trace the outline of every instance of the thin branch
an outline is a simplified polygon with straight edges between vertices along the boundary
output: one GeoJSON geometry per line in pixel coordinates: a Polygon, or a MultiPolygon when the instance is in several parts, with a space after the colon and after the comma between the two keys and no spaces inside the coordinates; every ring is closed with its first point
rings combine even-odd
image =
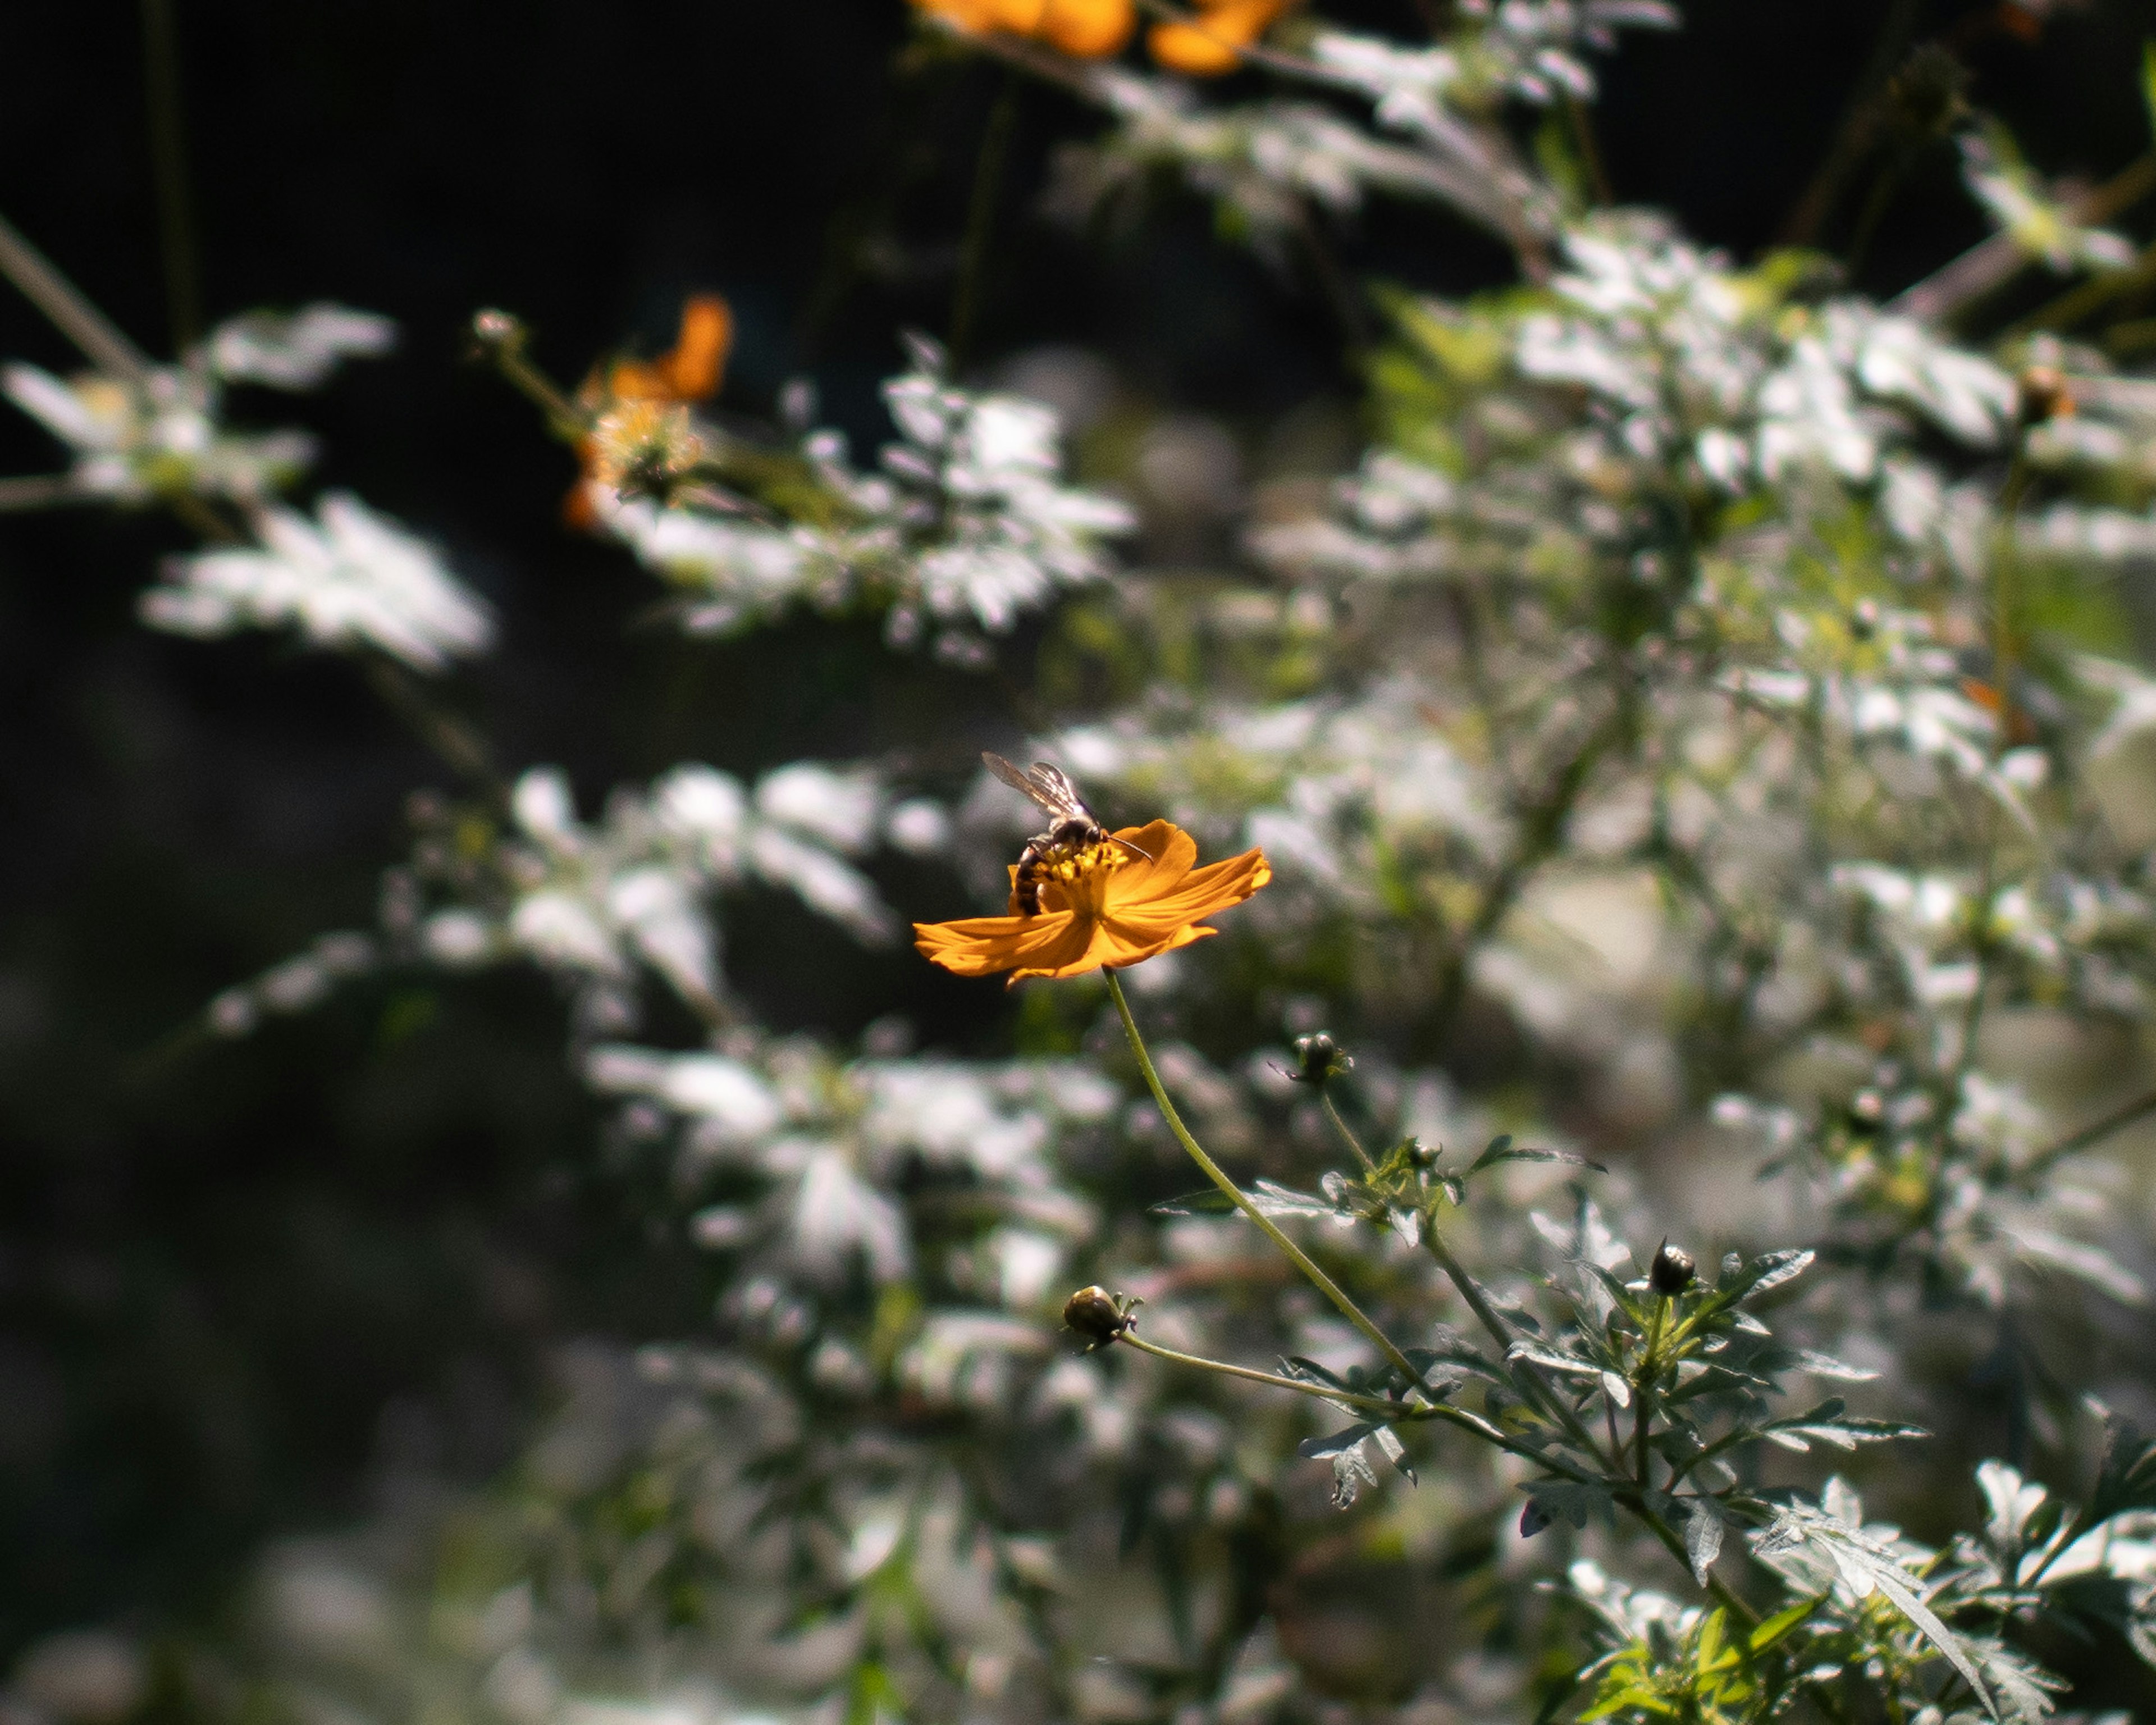
{"type": "Polygon", "coordinates": [[[2061,1161],[2087,1150],[2107,1138],[2156,1114],[2156,1092],[2148,1092],[2060,1140],[2031,1158],[2019,1173],[2024,1182],[2039,1177],[2061,1161]]]}
{"type": "Polygon", "coordinates": [[[0,478],[0,513],[22,512],[93,501],[93,494],[84,490],[69,474],[25,475],[0,478]]]}
{"type": "Polygon", "coordinates": [[[138,388],[146,384],[152,370],[151,362],[27,239],[3,217],[0,217],[0,270],[27,298],[102,372],[138,388]]]}
{"type": "MultiPolygon", "coordinates": [[[[2036,259],[2007,230],[1988,238],[1904,291],[1888,304],[1887,311],[1927,322],[1948,321],[2013,278],[2036,259]]],[[[2125,210],[2156,189],[2156,153],[2139,158],[2102,186],[2067,203],[2066,212],[2071,220],[2083,226],[2100,223],[2125,210]]]]}
{"type": "Polygon", "coordinates": [[[1102,973],[1145,1081],[1172,1133],[1207,1178],[1265,1234],[1348,1320],[1372,1343],[1410,1385],[1421,1384],[1421,1375],[1399,1348],[1342,1288],[1252,1201],[1204,1150],[1183,1122],[1168,1096],[1132,1014],[1118,977],[1112,969],[1102,973]]]}

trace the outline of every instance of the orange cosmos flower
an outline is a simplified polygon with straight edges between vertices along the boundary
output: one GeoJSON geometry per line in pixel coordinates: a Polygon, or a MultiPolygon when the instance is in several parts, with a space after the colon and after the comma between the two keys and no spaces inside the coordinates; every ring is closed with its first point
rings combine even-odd
{"type": "MultiPolygon", "coordinates": [[[[1102,968],[1122,968],[1217,933],[1203,921],[1244,901],[1270,882],[1272,870],[1257,849],[1202,868],[1196,867],[1197,847],[1190,834],[1163,819],[1113,834],[1143,855],[1110,840],[1091,845],[1067,860],[1043,865],[1040,912],[915,926],[917,948],[932,962],[960,975],[977,978],[1009,971],[1012,983],[1027,977],[1069,978],[1102,968]]],[[[1012,911],[1016,911],[1016,870],[1014,866],[1012,911]]]]}
{"type": "Polygon", "coordinates": [[[913,0],[914,4],[963,30],[976,33],[994,31],[1044,42],[1065,54],[1084,59],[1106,58],[1121,51],[1134,31],[1136,18],[1132,0],[913,0]]]}
{"type": "Polygon", "coordinates": [[[570,526],[588,530],[596,525],[597,513],[589,490],[593,484],[611,487],[619,477],[620,459],[608,451],[643,440],[649,425],[665,417],[654,409],[705,400],[716,393],[721,383],[734,331],[730,307],[722,296],[695,295],[685,301],[675,347],[650,362],[619,360],[603,372],[595,369],[579,392],[579,401],[592,414],[603,435],[583,439],[577,446],[582,475],[564,501],[563,512],[570,526]]]}
{"type": "Polygon", "coordinates": [[[1148,46],[1155,59],[1164,67],[1194,76],[1220,76],[1233,71],[1242,63],[1241,50],[1254,43],[1291,5],[1293,0],[1199,0],[1199,17],[1189,23],[1165,23],[1155,25],[1148,33],[1148,46]]]}

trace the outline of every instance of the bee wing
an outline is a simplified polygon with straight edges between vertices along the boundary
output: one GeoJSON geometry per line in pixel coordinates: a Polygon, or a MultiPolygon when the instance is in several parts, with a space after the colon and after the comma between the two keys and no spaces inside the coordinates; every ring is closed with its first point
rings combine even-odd
{"type": "Polygon", "coordinates": [[[1081,819],[1097,825],[1098,821],[1069,778],[1056,768],[1044,762],[1035,762],[1026,776],[1032,784],[1031,795],[1051,816],[1058,819],[1081,819]]]}
{"type": "Polygon", "coordinates": [[[993,752],[983,752],[983,761],[994,776],[1025,795],[1054,820],[1093,819],[1092,814],[1067,777],[1052,766],[1038,762],[1029,771],[1023,771],[1009,760],[993,752]]]}

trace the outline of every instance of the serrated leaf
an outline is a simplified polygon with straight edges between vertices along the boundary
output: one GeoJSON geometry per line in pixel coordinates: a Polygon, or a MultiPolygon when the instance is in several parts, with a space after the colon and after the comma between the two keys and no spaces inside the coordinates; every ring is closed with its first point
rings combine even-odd
{"type": "Polygon", "coordinates": [[[1553,1348],[1525,1340],[1516,1340],[1507,1348],[1507,1358],[1512,1361],[1524,1360],[1546,1368],[1575,1376],[1598,1377],[1604,1369],[1596,1363],[1569,1355],[1553,1348]]]}
{"type": "Polygon", "coordinates": [[[1327,1384],[1342,1390],[1351,1390],[1353,1387],[1337,1373],[1317,1362],[1301,1356],[1285,1357],[1281,1362],[1284,1375],[1327,1384]]]}
{"type": "Polygon", "coordinates": [[[1328,1199],[1294,1190],[1262,1178],[1255,1183],[1249,1195],[1255,1208],[1269,1217],[1313,1217],[1340,1221],[1354,1219],[1352,1214],[1328,1199]]]}
{"type": "Polygon", "coordinates": [[[1806,1349],[1796,1349],[1793,1366],[1814,1376],[1835,1381],[1863,1382],[1876,1380],[1881,1374],[1876,1371],[1853,1365],[1825,1354],[1806,1349]]]}
{"type": "Polygon", "coordinates": [[[1712,1498],[1702,1497],[1692,1500],[1685,1529],[1685,1544],[1695,1579],[1702,1588],[1707,1585],[1710,1570],[1722,1548],[1725,1528],[1718,1507],[1712,1498]]]}
{"type": "Polygon", "coordinates": [[[1305,1459],[1331,1459],[1359,1445],[1380,1429],[1374,1422],[1362,1422],[1327,1437],[1306,1439],[1298,1445],[1297,1454],[1305,1459]]]}
{"type": "Polygon", "coordinates": [[[1815,1252],[1808,1250],[1772,1252],[1753,1261],[1746,1291],[1753,1297],[1792,1281],[1804,1272],[1815,1260],[1815,1252]]]}
{"type": "Polygon", "coordinates": [[[1509,1134],[1496,1138],[1465,1171],[1469,1176],[1496,1163],[1506,1162],[1556,1163],[1583,1167],[1606,1173],[1606,1166],[1573,1153],[1532,1147],[1515,1147],[1509,1134]]]}
{"type": "Polygon", "coordinates": [[[1547,1479],[1530,1482],[1522,1487],[1530,1496],[1522,1522],[1522,1532],[1527,1536],[1561,1519],[1577,1529],[1584,1528],[1589,1514],[1606,1508],[1613,1502],[1609,1488],[1598,1481],[1547,1479]]]}
{"type": "Polygon", "coordinates": [[[1799,1543],[1808,1544],[1827,1558],[1847,1585],[1861,1597],[1875,1589],[1885,1596],[1953,1667],[1995,1719],[2001,1717],[1997,1702],[1966,1647],[1929,1607],[1919,1591],[1917,1582],[1887,1549],[1878,1546],[1826,1512],[1799,1506],[1784,1509],[1754,1543],[1762,1555],[1799,1543]]]}
{"type": "Polygon", "coordinates": [[[1148,1214],[1169,1216],[1217,1215],[1235,1213],[1237,1208],[1228,1197],[1216,1188],[1208,1188],[1155,1203],[1148,1207],[1148,1214]]]}
{"type": "Polygon", "coordinates": [[[1406,1459],[1405,1446],[1391,1426],[1378,1425],[1372,1433],[1372,1439],[1388,1460],[1409,1481],[1411,1486],[1419,1486],[1419,1478],[1414,1470],[1406,1459]]]}

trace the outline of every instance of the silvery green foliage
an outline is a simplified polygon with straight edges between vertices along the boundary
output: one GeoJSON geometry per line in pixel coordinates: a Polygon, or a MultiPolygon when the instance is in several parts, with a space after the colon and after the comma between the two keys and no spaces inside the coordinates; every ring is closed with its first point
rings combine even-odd
{"type": "MultiPolygon", "coordinates": [[[[501,808],[427,803],[374,935],[331,935],[212,1008],[233,1032],[372,966],[536,963],[572,997],[576,1068],[609,1111],[608,1163],[653,1175],[655,1220],[711,1255],[712,1322],[674,1345],[565,1349],[560,1409],[520,1470],[461,1527],[466,1561],[419,1609],[358,1549],[275,1553],[265,1567],[266,1692],[313,1718],[466,1717],[515,1725],[887,1717],[1235,1722],[1326,1718],[1327,1654],[1402,1619],[1417,1653],[1353,1702],[1372,1719],[1498,1717],[2043,1718],[2059,1692],[2030,1648],[2098,1625],[2156,1664],[2156,1450],[2116,1420],[2085,1494],[1986,1462],[1983,1530],[1928,1546],[1864,1509],[1928,1466],[1922,1427],[1969,1389],[1938,1336],[2060,1338],[2025,1408],[2061,1478],[2087,1437],[2078,1348],[2143,1293],[2147,1213],[2071,1136],[2096,1109],[2025,1052],[2032,1038],[2120,1060],[2150,1019],[2156,685],[2120,656],[2013,623],[2018,593],[2066,610],[2153,554],[2150,384],[2057,344],[1986,352],[1832,286],[1801,257],[1740,268],[1644,212],[1578,215],[1510,149],[1497,111],[1592,92],[1582,54],[1659,6],[1466,6],[1435,49],[1316,30],[1292,100],[1218,109],[1169,82],[1088,67],[1070,74],[1116,121],[1081,169],[1093,195],[1173,161],[1262,239],[1377,191],[1435,196],[1555,265],[1547,278],[1462,304],[1402,300],[1373,372],[1378,443],[1324,507],[1269,521],[1232,580],[1101,579],[1120,506],[1060,484],[1053,421],[1034,405],[960,389],[927,347],[886,394],[902,438],[866,473],[825,433],[767,461],[718,439],[712,487],[603,504],[605,523],[689,593],[692,630],[870,608],[958,656],[1065,596],[1143,670],[1129,700],[1054,726],[1040,746],[1114,812],[1166,814],[1219,848],[1262,845],[1278,878],[1212,942],[1130,974],[1165,1083],[1192,1127],[1401,1348],[1384,1357],[1196,1183],[1086,983],[1045,995],[1054,1058],[912,1054],[890,1024],[850,1047],[758,1025],[722,965],[723,896],[750,881],[791,893],[865,942],[898,927],[861,867],[879,846],[946,855],[952,822],[883,773],[796,762],[747,784],[690,763],[583,818],[561,773],[528,772],[501,808]],[[1090,1280],[1143,1298],[1139,1336],[1272,1375],[1260,1384],[1060,1337],[1060,1296],[1090,1280]],[[1404,1572],[1473,1574],[1472,1609],[1399,1599],[1332,1617],[1324,1548],[1404,1552],[1404,1572]],[[1359,1066],[1313,1076],[1283,1044],[1324,1020],[1364,1027],[1359,1066]],[[2077,410],[2035,423],[2014,368],[2060,371],[2077,410]],[[1250,1598],[1244,1565],[1300,1538],[1322,1610],[1284,1562],[1250,1598]],[[1653,1150],[1675,1158],[1661,1193],[1585,1164],[1653,1150]],[[670,1042],[639,1011],[654,981],[696,1020],[670,1042]],[[1656,1249],[1666,1236],[1712,1244],[1696,1278],[1656,1249]],[[1367,101],[1383,139],[1309,94],[1367,101]],[[1439,1633],[1469,1616],[1497,1655],[1439,1633]]],[[[1027,815],[984,778],[956,816],[973,852],[951,860],[993,909],[1027,815]]]]}
{"type": "Polygon", "coordinates": [[[645,790],[618,789],[595,824],[580,820],[566,775],[551,767],[528,769],[514,785],[506,821],[484,809],[423,797],[413,802],[418,835],[411,860],[385,878],[380,932],[337,934],[211,1004],[209,1023],[225,1034],[249,1031],[264,1012],[299,1011],[323,998],[336,979],[397,963],[465,973],[515,960],[535,964],[564,987],[587,1034],[616,1033],[639,1022],[644,983],[656,980],[696,1014],[716,1024],[732,1019],[715,900],[752,881],[785,891],[865,943],[883,944],[896,932],[893,916],[856,862],[881,845],[926,855],[943,844],[947,823],[934,803],[890,798],[873,773],[801,762],[763,775],[751,789],[731,775],[698,763],[677,765],[645,790]]]}
{"type": "Polygon", "coordinates": [[[2127,268],[2133,262],[2135,248],[2124,236],[2077,221],[2071,208],[2047,190],[2004,128],[1994,122],[1965,131],[1959,139],[1964,179],[1989,215],[2024,249],[2062,274],[2078,268],[2113,270],[2127,268]]]}
{"type": "Polygon", "coordinates": [[[1051,409],[1013,396],[971,393],[948,382],[942,351],[917,336],[910,341],[912,369],[885,384],[884,400],[901,435],[867,472],[853,466],[842,434],[820,429],[802,438],[788,485],[767,488],[762,505],[725,494],[698,492],[672,500],[600,498],[602,520],[648,564],[690,594],[683,622],[691,634],[724,634],[778,618],[803,604],[829,615],[865,608],[884,614],[893,644],[908,645],[932,635],[939,654],[971,661],[981,656],[981,636],[1008,634],[1020,616],[1109,574],[1106,542],[1130,528],[1130,511],[1115,499],[1062,484],[1059,428],[1051,409]]]}
{"type": "Polygon", "coordinates": [[[68,480],[78,496],[136,506],[178,494],[258,504],[289,485],[312,463],[316,440],[298,430],[245,433],[225,424],[224,390],[234,382],[303,391],[321,384],[345,357],[377,356],[393,345],[395,327],[387,319],[324,302],[291,315],[254,311],[222,325],[177,365],[146,367],[138,377],[89,372],[64,380],[27,362],[11,362],[0,375],[0,390],[67,447],[74,461],[68,480]]]}
{"type": "Polygon", "coordinates": [[[292,627],[312,645],[338,649],[367,649],[387,654],[417,670],[439,673],[454,659],[482,655],[493,644],[494,625],[490,608],[455,580],[434,548],[346,493],[331,492],[319,500],[314,521],[274,504],[260,508],[249,517],[256,543],[250,547],[212,549],[170,559],[160,583],[141,598],[141,617],[154,628],[198,637],[220,636],[248,628],[292,627]]]}
{"type": "Polygon", "coordinates": [[[1230,108],[1206,107],[1180,82],[1103,67],[1087,69],[1083,86],[1116,120],[1114,129],[1096,142],[1061,146],[1050,207],[1069,221],[1082,222],[1142,191],[1148,175],[1173,170],[1217,206],[1270,255],[1279,256],[1311,203],[1337,217],[1353,213],[1373,193],[1441,200],[1470,212],[1501,232],[1512,214],[1495,188],[1476,178],[1473,167],[1442,160],[1376,136],[1318,102],[1278,99],[1230,108]]]}
{"type": "Polygon", "coordinates": [[[1548,239],[1558,222],[1558,199],[1525,167],[1492,117],[1508,100],[1538,105],[1592,95],[1595,85],[1584,55],[1611,48],[1620,27],[1669,28],[1675,13],[1657,0],[1510,1],[1456,7],[1450,33],[1439,46],[1417,48],[1322,26],[1310,34],[1305,54],[1268,54],[1265,68],[1317,94],[1354,95],[1368,104],[1377,131],[1319,100],[1278,98],[1229,106],[1204,104],[1183,80],[1140,76],[1112,65],[1071,68],[1063,81],[1110,112],[1114,125],[1101,140],[1063,148],[1050,203],[1066,217],[1085,218],[1159,168],[1175,171],[1265,252],[1278,254],[1315,207],[1337,217],[1354,212],[1372,193],[1435,200],[1512,244],[1548,239]]]}

